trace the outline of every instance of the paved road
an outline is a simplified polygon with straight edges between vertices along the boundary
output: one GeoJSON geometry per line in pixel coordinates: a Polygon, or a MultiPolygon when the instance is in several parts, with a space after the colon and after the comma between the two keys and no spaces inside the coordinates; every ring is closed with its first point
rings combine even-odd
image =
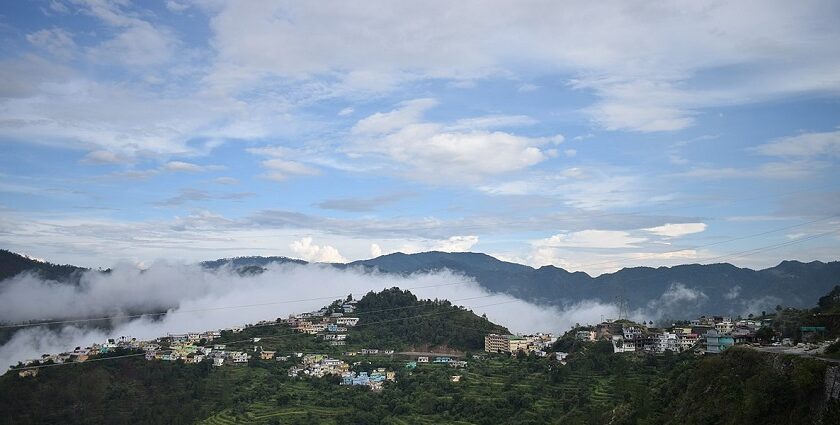
{"type": "Polygon", "coordinates": [[[806,351],[802,348],[796,347],[770,346],[763,346],[759,347],[749,347],[758,351],[777,354],[787,354],[816,359],[832,363],[836,363],[840,364],[840,359],[825,358],[818,355],[817,350],[806,351]]]}
{"type": "Polygon", "coordinates": [[[399,352],[395,354],[406,356],[425,356],[429,357],[442,356],[446,356],[450,357],[459,358],[463,357],[463,353],[460,354],[456,353],[446,353],[424,352],[410,352],[399,352]]]}

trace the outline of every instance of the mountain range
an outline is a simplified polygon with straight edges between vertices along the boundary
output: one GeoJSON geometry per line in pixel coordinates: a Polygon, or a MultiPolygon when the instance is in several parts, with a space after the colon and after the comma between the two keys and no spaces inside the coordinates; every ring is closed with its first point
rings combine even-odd
{"type": "MultiPolygon", "coordinates": [[[[770,269],[754,270],[725,263],[704,265],[690,264],[667,267],[632,267],[594,277],[582,272],[570,272],[554,266],[535,267],[503,261],[482,253],[451,253],[434,251],[412,254],[394,253],[366,260],[330,265],[341,269],[354,268],[401,275],[446,270],[472,278],[487,291],[507,294],[533,303],[563,307],[587,300],[624,305],[630,313],[634,311],[657,312],[656,316],[662,318],[687,318],[702,314],[748,314],[773,309],[776,305],[807,307],[814,305],[821,296],[840,283],[840,262],[814,262],[784,261],[770,269]]],[[[0,250],[0,280],[28,271],[39,274],[42,278],[74,283],[86,269],[68,265],[56,265],[0,250]]],[[[204,267],[213,270],[227,265],[242,273],[258,273],[271,263],[306,265],[306,261],[284,257],[255,257],[221,259],[200,263],[204,267]]]]}

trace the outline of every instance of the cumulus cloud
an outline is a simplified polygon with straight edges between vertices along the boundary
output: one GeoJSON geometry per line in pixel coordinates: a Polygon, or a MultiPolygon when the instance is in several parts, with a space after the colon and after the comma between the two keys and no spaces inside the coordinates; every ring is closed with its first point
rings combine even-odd
{"type": "Polygon", "coordinates": [[[326,245],[321,246],[313,244],[313,239],[310,237],[305,237],[290,244],[290,249],[302,259],[311,262],[334,263],[345,263],[349,261],[342,256],[336,248],[326,245]]]}
{"type": "Polygon", "coordinates": [[[525,137],[502,131],[491,131],[492,128],[531,123],[530,118],[519,116],[492,116],[460,120],[450,125],[422,121],[423,112],[438,104],[434,99],[416,99],[402,104],[392,111],[375,113],[359,121],[351,131],[357,139],[357,143],[350,151],[355,154],[384,155],[395,162],[409,167],[408,176],[415,179],[443,182],[470,182],[494,175],[507,173],[528,168],[547,159],[547,155],[539,146],[549,143],[561,143],[564,139],[562,135],[547,137],[525,137]]]}
{"type": "Polygon", "coordinates": [[[207,270],[198,266],[157,262],[142,271],[130,264],[116,265],[109,274],[90,272],[84,274],[78,287],[45,281],[27,274],[5,281],[0,292],[0,322],[13,322],[69,319],[109,316],[152,311],[168,311],[163,318],[113,319],[109,330],[86,328],[70,325],[57,329],[27,328],[15,333],[11,339],[0,347],[0,364],[5,365],[51,353],[69,350],[111,337],[126,336],[149,339],[172,333],[211,330],[271,319],[318,308],[351,292],[357,299],[367,292],[394,286],[412,290],[419,298],[449,299],[510,328],[513,332],[566,331],[574,322],[593,323],[602,317],[614,317],[617,310],[613,305],[590,300],[559,307],[535,305],[504,294],[489,294],[471,279],[445,271],[402,276],[368,272],[361,269],[341,270],[322,265],[271,264],[263,274],[241,275],[230,269],[207,270]],[[313,287],[323,299],[313,300],[313,287]],[[269,305],[254,306],[255,300],[269,305]]]}
{"type": "Polygon", "coordinates": [[[432,250],[447,252],[462,252],[470,250],[473,246],[479,242],[479,237],[474,235],[467,235],[465,236],[453,236],[444,241],[442,241],[433,246],[432,250]]]}
{"type": "Polygon", "coordinates": [[[384,253],[379,245],[380,244],[373,243],[370,247],[370,253],[372,258],[375,258],[380,256],[384,253]]]}

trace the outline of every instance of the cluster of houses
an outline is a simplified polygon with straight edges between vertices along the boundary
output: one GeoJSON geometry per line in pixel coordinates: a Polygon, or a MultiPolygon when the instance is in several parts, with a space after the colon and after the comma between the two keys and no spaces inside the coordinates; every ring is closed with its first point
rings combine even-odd
{"type": "MultiPolygon", "coordinates": [[[[381,390],[382,386],[385,381],[395,382],[395,372],[380,368],[375,370],[370,373],[366,372],[360,372],[358,373],[351,371],[351,366],[343,360],[332,358],[325,354],[308,354],[303,357],[300,365],[289,368],[288,375],[291,377],[310,376],[309,377],[321,378],[325,376],[332,375],[341,377],[340,385],[361,386],[366,386],[375,391],[381,390]]],[[[355,364],[361,364],[360,361],[355,364]]]]}
{"type": "Polygon", "coordinates": [[[737,320],[724,316],[704,316],[682,324],[663,329],[649,327],[626,321],[605,321],[595,326],[578,330],[575,335],[578,340],[587,341],[606,340],[611,341],[614,353],[635,352],[662,353],[667,351],[676,352],[693,351],[697,353],[719,353],[736,344],[752,343],[756,341],[756,332],[762,327],[770,325],[766,320],[741,319],[737,320]]]}
{"type": "Polygon", "coordinates": [[[636,351],[655,353],[693,351],[699,353],[719,353],[736,344],[751,343],[756,340],[756,331],[765,325],[761,320],[733,320],[725,316],[704,316],[690,321],[686,324],[663,329],[650,328],[625,322],[605,322],[596,326],[594,330],[578,332],[578,338],[592,340],[603,338],[611,340],[615,353],[632,352],[636,351]]]}
{"type": "Polygon", "coordinates": [[[354,372],[345,372],[341,375],[342,377],[341,385],[360,386],[367,386],[374,391],[381,391],[382,385],[385,381],[395,382],[395,371],[388,371],[384,368],[378,368],[369,373],[365,372],[359,372],[358,374],[354,372]]]}
{"type": "Polygon", "coordinates": [[[350,365],[342,360],[331,358],[325,354],[306,354],[302,359],[300,366],[291,367],[288,372],[289,377],[297,377],[302,375],[320,378],[329,375],[335,375],[340,376],[344,373],[350,371],[350,365]]]}
{"type": "MultiPolygon", "coordinates": [[[[624,320],[618,321],[607,320],[597,325],[579,328],[575,332],[574,337],[581,341],[591,341],[606,340],[612,343],[614,353],[637,352],[655,353],[692,351],[698,354],[719,354],[735,344],[748,344],[758,342],[756,335],[758,330],[771,325],[771,319],[734,319],[726,316],[701,316],[700,318],[664,329],[654,328],[624,320]]],[[[527,336],[490,334],[485,336],[485,351],[493,353],[503,353],[532,352],[540,356],[547,356],[546,352],[555,340],[550,334],[525,335],[527,336]]],[[[825,328],[817,326],[806,326],[799,329],[803,341],[813,340],[825,334],[825,328]]],[[[557,361],[565,364],[567,353],[555,352],[557,361]]],[[[779,345],[791,345],[792,341],[787,337],[775,343],[779,345]]]]}
{"type": "Polygon", "coordinates": [[[142,349],[152,343],[128,337],[122,337],[115,339],[108,339],[105,343],[101,344],[96,343],[86,347],[77,347],[72,351],[64,352],[56,354],[44,354],[38,359],[27,360],[21,363],[25,366],[48,363],[60,364],[74,362],[82,362],[87,361],[90,357],[108,353],[117,349],[142,349]]]}
{"type": "Polygon", "coordinates": [[[332,310],[342,310],[340,311],[331,311],[327,308],[323,308],[317,311],[292,315],[286,319],[282,319],[280,323],[288,325],[297,332],[313,335],[317,335],[332,346],[341,346],[346,345],[348,327],[355,327],[358,323],[360,318],[354,317],[346,317],[345,314],[350,314],[354,312],[356,308],[356,301],[351,299],[346,301],[337,308],[332,310]]]}
{"type": "Polygon", "coordinates": [[[528,353],[532,352],[539,357],[545,357],[550,348],[557,338],[548,333],[538,333],[533,335],[511,335],[491,334],[485,335],[485,351],[493,353],[517,353],[521,351],[528,353]]]}

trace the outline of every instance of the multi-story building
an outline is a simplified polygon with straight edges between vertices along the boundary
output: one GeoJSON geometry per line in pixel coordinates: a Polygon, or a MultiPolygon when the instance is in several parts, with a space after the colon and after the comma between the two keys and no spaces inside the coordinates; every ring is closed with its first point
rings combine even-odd
{"type": "Polygon", "coordinates": [[[485,351],[495,353],[510,352],[510,343],[509,336],[505,335],[494,334],[490,334],[485,336],[485,351]]]}
{"type": "Polygon", "coordinates": [[[720,333],[716,330],[710,330],[704,335],[706,343],[706,353],[710,353],[714,354],[722,352],[733,345],[734,345],[734,339],[731,335],[727,335],[720,333]]]}

